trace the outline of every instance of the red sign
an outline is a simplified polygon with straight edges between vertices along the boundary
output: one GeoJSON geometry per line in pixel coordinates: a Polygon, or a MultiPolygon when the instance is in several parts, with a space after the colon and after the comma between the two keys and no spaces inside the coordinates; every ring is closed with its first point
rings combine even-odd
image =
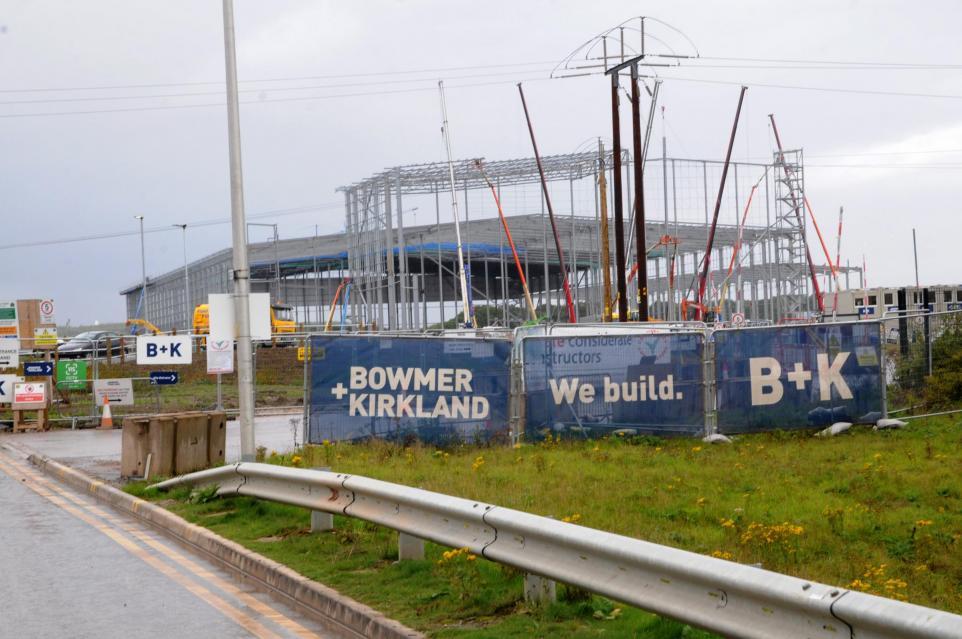
{"type": "Polygon", "coordinates": [[[41,383],[18,383],[14,385],[14,404],[27,403],[41,403],[45,402],[45,385],[41,383]]]}

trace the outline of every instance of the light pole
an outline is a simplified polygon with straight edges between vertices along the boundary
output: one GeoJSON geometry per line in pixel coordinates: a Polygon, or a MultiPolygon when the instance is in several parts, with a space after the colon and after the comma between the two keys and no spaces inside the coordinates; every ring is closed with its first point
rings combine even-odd
{"type": "Polygon", "coordinates": [[[184,296],[185,318],[185,331],[189,332],[191,328],[191,311],[190,304],[189,285],[186,234],[187,224],[173,224],[172,227],[181,228],[183,233],[184,274],[184,296]]]}
{"type": "Polygon", "coordinates": [[[148,320],[147,307],[147,282],[145,260],[144,224],[144,215],[137,215],[133,217],[139,220],[141,245],[142,277],[142,317],[145,321],[148,320]]]}
{"type": "Polygon", "coordinates": [[[237,368],[241,449],[241,461],[255,461],[253,362],[253,353],[250,326],[250,277],[245,220],[238,92],[232,0],[223,0],[225,63],[227,98],[232,230],[235,319],[237,328],[237,368]]]}

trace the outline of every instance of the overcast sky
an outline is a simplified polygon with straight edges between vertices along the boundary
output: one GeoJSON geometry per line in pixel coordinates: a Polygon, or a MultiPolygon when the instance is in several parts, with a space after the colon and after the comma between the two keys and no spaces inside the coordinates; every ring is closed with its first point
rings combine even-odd
{"type": "MultiPolygon", "coordinates": [[[[841,252],[856,265],[865,253],[870,286],[913,282],[911,228],[918,228],[922,283],[962,282],[958,258],[962,183],[962,3],[954,2],[650,2],[235,1],[239,78],[242,84],[243,162],[248,216],[310,206],[314,210],[276,217],[282,239],[343,229],[342,199],[334,189],[387,167],[443,159],[436,80],[445,76],[455,156],[493,159],[529,156],[530,148],[514,83],[524,79],[543,154],[570,152],[594,136],[610,137],[610,106],[604,78],[546,80],[553,63],[602,30],[638,14],[660,18],[687,33],[703,58],[681,68],[662,71],[669,156],[722,159],[740,82],[750,85],[734,155],[764,159],[773,152],[766,114],[775,112],[785,146],[805,148],[807,194],[833,240],[839,205],[847,211],[841,252]],[[772,59],[891,64],[887,66],[776,63],[772,59]]],[[[0,246],[138,230],[134,215],[144,214],[147,234],[147,270],[153,276],[182,264],[181,233],[170,224],[228,219],[229,201],[221,2],[217,0],[115,1],[2,0],[0,15],[0,246]]],[[[55,298],[60,323],[123,320],[122,288],[140,281],[140,241],[131,237],[25,248],[0,248],[0,299],[55,298]]],[[[188,239],[191,260],[230,245],[227,223],[190,230],[188,239]]],[[[257,229],[250,239],[267,239],[268,229],[257,229]]]]}

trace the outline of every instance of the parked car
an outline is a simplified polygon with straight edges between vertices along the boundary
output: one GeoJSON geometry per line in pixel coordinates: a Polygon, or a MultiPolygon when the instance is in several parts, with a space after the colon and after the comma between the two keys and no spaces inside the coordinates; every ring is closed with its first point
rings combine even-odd
{"type": "Polygon", "coordinates": [[[108,331],[89,331],[76,335],[57,347],[57,352],[60,358],[80,358],[87,357],[95,353],[99,356],[106,356],[108,347],[111,355],[120,355],[122,347],[120,334],[108,331]]]}

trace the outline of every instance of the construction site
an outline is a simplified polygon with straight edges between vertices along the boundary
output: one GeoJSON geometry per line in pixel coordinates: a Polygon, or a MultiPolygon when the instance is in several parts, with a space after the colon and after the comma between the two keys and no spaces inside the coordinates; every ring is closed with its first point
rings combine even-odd
{"type": "MultiPolygon", "coordinates": [[[[338,188],[344,199],[343,233],[280,240],[275,226],[273,241],[250,245],[252,291],[270,292],[273,302],[291,307],[296,322],[305,327],[416,331],[434,327],[517,326],[525,322],[686,321],[774,323],[810,321],[837,315],[837,308],[825,307],[826,293],[864,285],[863,267],[841,263],[841,209],[835,239],[822,232],[807,197],[803,145],[783,146],[773,114],[768,116],[776,144],[767,163],[731,161],[746,87],[740,93],[725,158],[671,157],[665,138],[653,140],[653,125],[659,106],[657,68],[682,64],[699,53],[685,35],[655,19],[635,18],[592,38],[557,65],[552,78],[602,73],[611,79],[612,130],[568,154],[539,156],[534,126],[519,86],[535,157],[512,159],[452,158],[442,83],[440,87],[448,161],[392,167],[338,188]],[[630,108],[631,119],[622,126],[625,101],[630,108]],[[631,145],[622,145],[623,129],[631,134],[631,145]]],[[[230,273],[231,251],[226,249],[124,289],[128,318],[146,317],[161,330],[190,330],[191,311],[213,293],[232,293],[230,273]]]]}
{"type": "MultiPolygon", "coordinates": [[[[451,321],[461,313],[457,235],[451,215],[447,163],[398,166],[342,187],[346,233],[251,244],[252,290],[272,293],[271,298],[294,307],[296,320],[303,325],[323,326],[341,282],[349,281],[336,305],[335,325],[361,329],[418,330],[451,321]]],[[[732,162],[715,230],[708,280],[711,302],[721,320],[739,311],[752,322],[814,319],[820,312],[806,255],[809,231],[798,224],[796,203],[805,200],[802,150],[774,154],[771,164],[732,162]]],[[[538,315],[553,321],[567,321],[561,261],[554,243],[535,158],[509,160],[461,160],[453,163],[454,181],[464,217],[460,225],[465,271],[470,273],[470,293],[475,309],[484,307],[487,324],[512,328],[529,320],[521,279],[486,176],[498,195],[538,315]]],[[[704,259],[718,182],[726,164],[722,161],[663,157],[646,160],[643,172],[646,214],[648,293],[651,319],[683,320],[683,300],[689,297],[704,259]]],[[[605,271],[613,278],[615,227],[608,222],[608,264],[605,268],[606,238],[601,232],[604,201],[613,202],[613,157],[610,149],[542,157],[548,192],[553,204],[576,320],[597,323],[605,319],[605,271]]],[[[162,330],[182,330],[190,311],[213,293],[230,293],[230,250],[225,250],[187,264],[189,296],[186,310],[183,268],[147,279],[146,314],[162,330]]],[[[138,283],[126,289],[128,317],[140,317],[144,289],[138,283]]],[[[838,266],[839,283],[845,288],[862,286],[862,267],[838,266]]],[[[633,158],[623,150],[621,162],[627,202],[633,201],[633,158]]],[[[825,264],[815,264],[818,281],[833,287],[832,269],[825,264]]],[[[637,270],[627,273],[628,299],[637,299],[637,270]]],[[[627,239],[628,264],[637,263],[634,233],[627,239]]],[[[615,289],[606,307],[614,308],[615,289]]]]}

